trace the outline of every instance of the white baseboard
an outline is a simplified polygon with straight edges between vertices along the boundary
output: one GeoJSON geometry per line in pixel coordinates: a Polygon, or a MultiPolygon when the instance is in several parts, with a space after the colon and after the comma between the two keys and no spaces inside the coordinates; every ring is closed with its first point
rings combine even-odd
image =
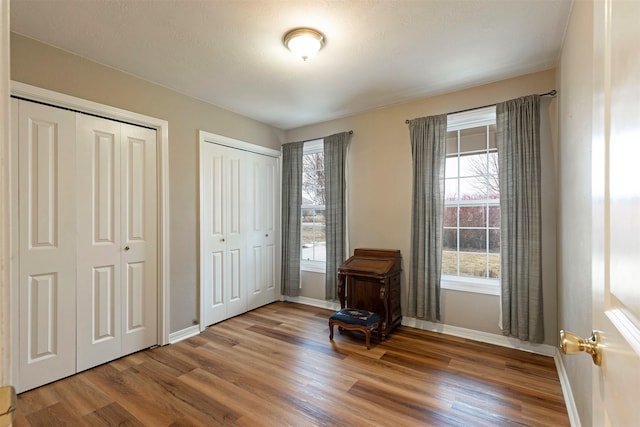
{"type": "Polygon", "coordinates": [[[442,333],[459,337],[519,350],[554,357],[557,349],[553,346],[545,344],[538,344],[521,341],[515,338],[479,331],[448,325],[426,321],[414,318],[403,317],[402,321],[402,325],[413,327],[419,329],[442,333]]]}
{"type": "Polygon", "coordinates": [[[578,412],[571,388],[570,383],[559,349],[556,349],[556,354],[554,355],[554,359],[560,382],[571,426],[574,427],[581,427],[581,424],[578,412]]]}
{"type": "Polygon", "coordinates": [[[302,296],[294,297],[283,296],[283,301],[292,302],[308,305],[320,308],[323,308],[333,310],[340,310],[340,304],[337,302],[325,300],[321,300],[302,296]]]}
{"type": "Polygon", "coordinates": [[[194,325],[187,328],[169,334],[169,344],[173,344],[194,336],[200,333],[200,325],[194,325]]]}

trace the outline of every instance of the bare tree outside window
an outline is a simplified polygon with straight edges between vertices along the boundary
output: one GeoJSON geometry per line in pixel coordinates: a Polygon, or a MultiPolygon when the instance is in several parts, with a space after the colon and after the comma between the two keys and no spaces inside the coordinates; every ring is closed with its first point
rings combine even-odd
{"type": "Polygon", "coordinates": [[[478,192],[484,192],[488,190],[488,198],[495,198],[499,197],[500,192],[498,170],[498,158],[497,153],[489,153],[488,155],[483,153],[484,154],[472,156],[468,161],[468,167],[474,175],[487,177],[487,182],[483,185],[482,183],[476,184],[472,184],[478,192]]]}
{"type": "Polygon", "coordinates": [[[309,261],[326,262],[326,241],[325,192],[324,153],[320,152],[304,153],[303,158],[302,197],[302,261],[309,261]]]}
{"type": "Polygon", "coordinates": [[[303,156],[303,171],[302,186],[303,198],[306,198],[309,205],[316,205],[325,206],[325,185],[324,162],[324,152],[308,154],[303,156]]]}

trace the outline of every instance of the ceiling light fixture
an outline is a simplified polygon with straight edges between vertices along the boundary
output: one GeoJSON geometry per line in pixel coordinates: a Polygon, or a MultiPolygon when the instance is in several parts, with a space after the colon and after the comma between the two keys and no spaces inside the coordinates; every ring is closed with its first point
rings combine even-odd
{"type": "Polygon", "coordinates": [[[284,45],[295,55],[300,57],[305,61],[313,56],[321,49],[324,44],[324,35],[317,31],[309,28],[298,28],[287,33],[284,37],[284,45]]]}

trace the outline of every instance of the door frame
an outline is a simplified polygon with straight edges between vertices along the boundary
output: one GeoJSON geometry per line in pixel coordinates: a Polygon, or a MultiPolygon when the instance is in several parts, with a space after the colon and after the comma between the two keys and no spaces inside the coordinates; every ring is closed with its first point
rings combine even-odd
{"type": "MultiPolygon", "coordinates": [[[[95,115],[105,118],[129,123],[155,129],[156,133],[157,152],[158,220],[158,298],[157,302],[158,310],[158,333],[157,338],[159,346],[169,344],[169,322],[170,316],[169,293],[170,264],[169,229],[169,174],[168,121],[124,110],[22,83],[10,81],[10,91],[12,96],[43,103],[58,107],[95,115]]],[[[7,264],[10,288],[13,289],[18,272],[18,253],[12,242],[9,249],[9,258],[11,262],[7,264]]],[[[11,194],[9,204],[10,224],[17,222],[17,194],[11,194]]],[[[18,335],[17,309],[13,309],[10,313],[4,313],[11,321],[11,333],[14,337],[18,335]]],[[[12,188],[13,182],[16,178],[10,167],[17,164],[16,153],[11,152],[8,163],[10,170],[7,174],[9,179],[8,188],[12,188]]],[[[17,373],[17,346],[13,346],[10,357],[14,361],[11,365],[13,374],[17,373]]],[[[12,290],[10,307],[18,307],[18,293],[12,290]]],[[[15,241],[12,235],[8,240],[15,241]]]]}
{"type": "MultiPolygon", "coordinates": [[[[205,215],[204,208],[202,188],[203,184],[202,151],[203,145],[209,143],[224,146],[280,159],[281,155],[281,151],[220,135],[205,131],[199,129],[198,160],[199,169],[198,174],[198,180],[199,186],[198,190],[199,198],[199,217],[201,222],[205,215]]],[[[204,331],[208,325],[203,322],[203,314],[205,309],[203,296],[204,290],[202,257],[203,255],[203,245],[201,233],[201,224],[198,224],[198,262],[199,266],[198,270],[199,292],[199,315],[200,323],[198,326],[200,332],[204,331]]],[[[280,242],[278,236],[276,243],[278,254],[280,249],[280,242]]],[[[281,194],[277,202],[279,207],[281,201],[281,194]]],[[[279,265],[279,260],[275,262],[279,265]]]]}
{"type": "Polygon", "coordinates": [[[11,353],[11,311],[12,304],[11,300],[10,261],[11,257],[10,248],[11,231],[10,220],[10,176],[8,167],[10,156],[10,143],[11,139],[10,128],[11,123],[10,108],[10,11],[9,0],[1,0],[0,7],[0,124],[0,181],[0,265],[7,268],[1,268],[0,277],[0,386],[6,386],[12,384],[11,353]]]}

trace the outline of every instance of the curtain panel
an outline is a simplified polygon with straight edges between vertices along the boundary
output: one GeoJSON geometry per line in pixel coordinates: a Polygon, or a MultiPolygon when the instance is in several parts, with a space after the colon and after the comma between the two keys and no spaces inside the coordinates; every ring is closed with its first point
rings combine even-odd
{"type": "Polygon", "coordinates": [[[327,300],[335,300],[337,296],[337,271],[339,267],[346,259],[347,224],[346,217],[347,208],[346,201],[346,166],[347,154],[352,134],[348,132],[342,132],[324,138],[325,195],[326,243],[326,291],[325,296],[327,300]]]}
{"type": "Polygon", "coordinates": [[[294,297],[300,295],[300,269],[301,247],[301,209],[302,189],[303,155],[304,142],[297,142],[282,145],[282,151],[282,249],[281,272],[281,289],[283,295],[294,297]]]}
{"type": "Polygon", "coordinates": [[[540,144],[540,100],[538,95],[532,95],[496,104],[497,143],[498,149],[501,217],[501,294],[502,330],[504,335],[516,337],[523,341],[529,341],[539,343],[544,340],[541,249],[541,167],[540,144]]]}
{"type": "Polygon", "coordinates": [[[444,188],[447,124],[447,114],[420,118],[409,121],[409,125],[412,153],[413,177],[412,202],[411,252],[407,304],[407,316],[435,322],[441,321],[440,308],[440,293],[444,199],[444,188]]]}

